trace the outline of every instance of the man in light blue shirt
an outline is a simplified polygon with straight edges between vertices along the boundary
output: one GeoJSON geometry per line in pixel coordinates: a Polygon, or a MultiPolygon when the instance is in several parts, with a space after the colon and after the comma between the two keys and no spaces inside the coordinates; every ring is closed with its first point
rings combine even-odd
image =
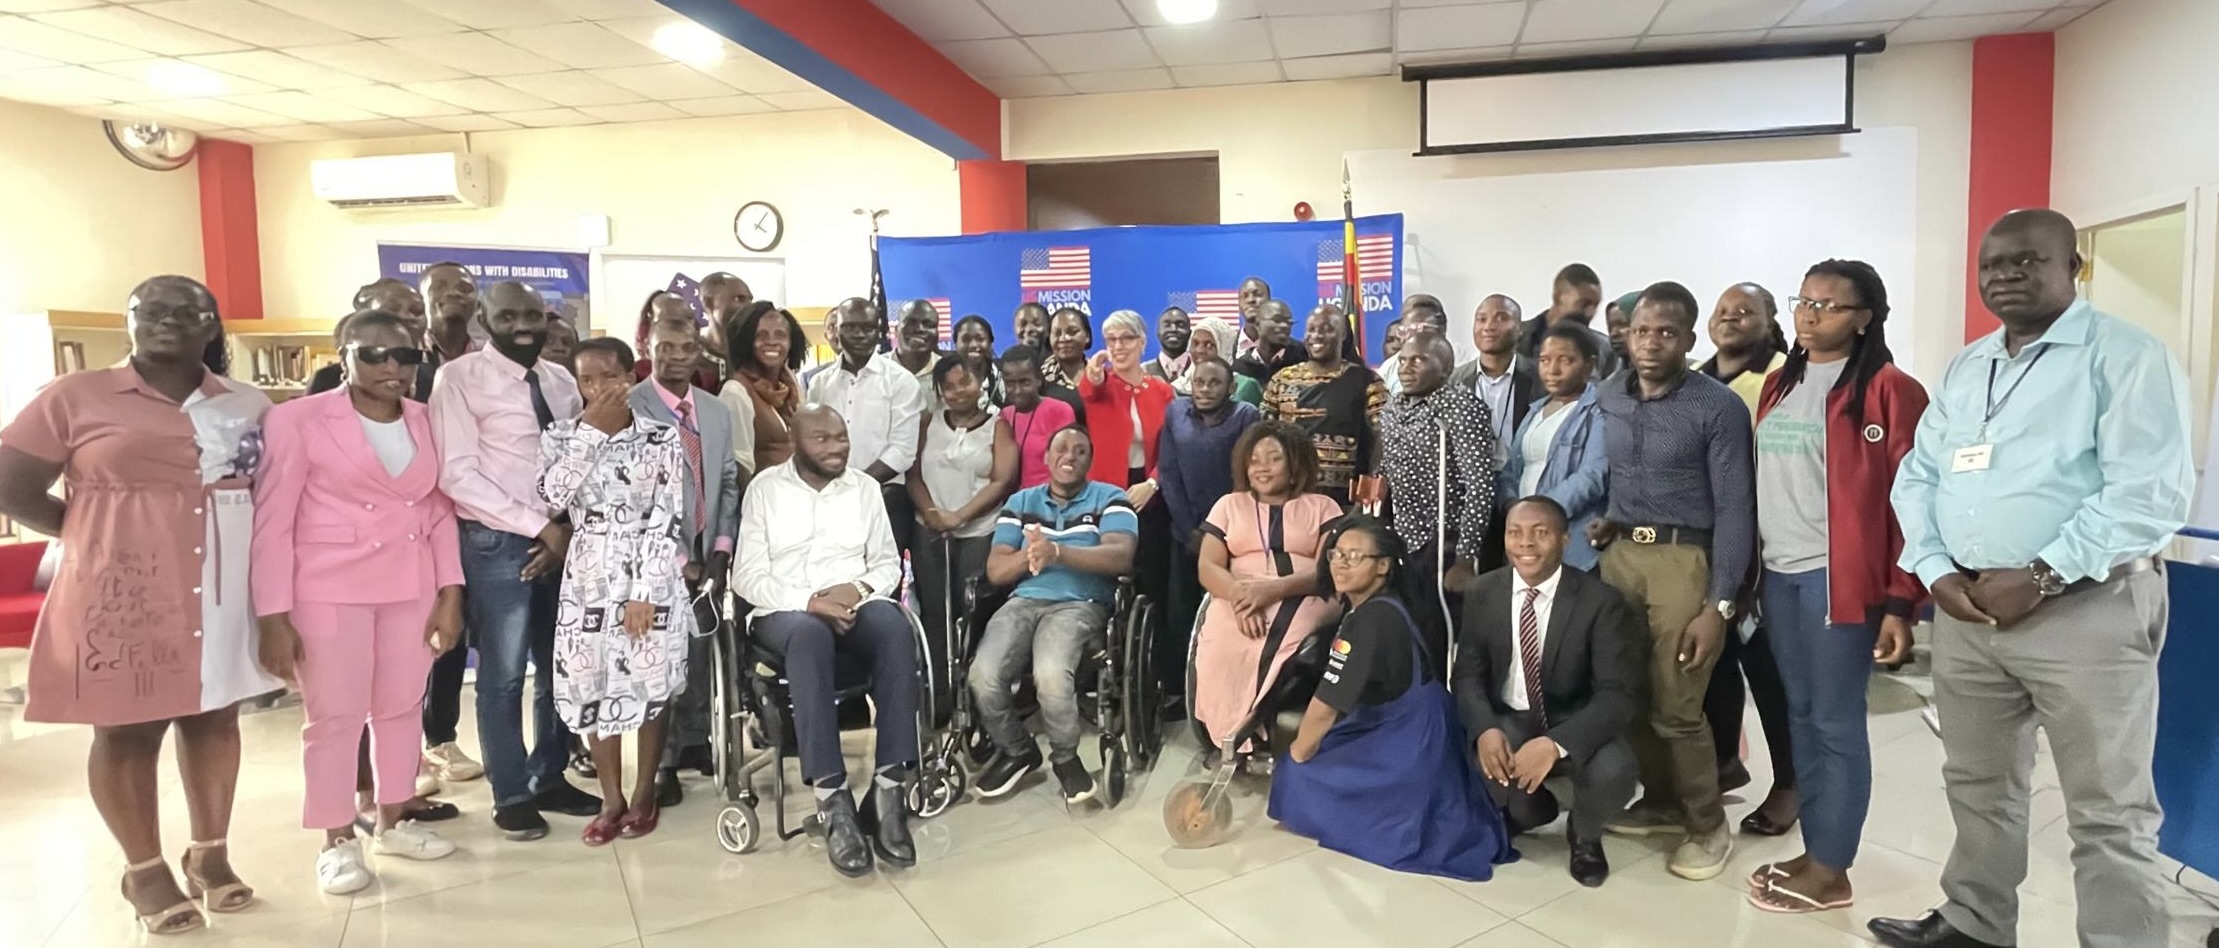
{"type": "Polygon", "coordinates": [[[2157,695],[2157,659],[2167,624],[2166,584],[2156,556],[2186,519],[2196,478],[2190,456],[2187,383],[2180,365],[2151,334],[2075,299],[2074,279],[2082,264],[2072,223],[2052,210],[2023,210],[2003,216],[1981,242],[1978,277],[1983,301],[2005,326],[1968,346],[1950,365],[1899,473],[1891,499],[1905,536],[1900,564],[1929,586],[1937,605],[1933,651],[1935,698],[1947,758],[1944,773],[1957,836],[1941,882],[1947,902],[1919,920],[1875,919],[1868,926],[1883,944],[1903,948],[2016,944],[2019,886],[2026,874],[2028,788],[2038,724],[2050,737],[2074,838],[2079,944],[2093,948],[2163,945],[2169,928],[2155,844],[2161,817],[2151,777],[2157,695]]]}

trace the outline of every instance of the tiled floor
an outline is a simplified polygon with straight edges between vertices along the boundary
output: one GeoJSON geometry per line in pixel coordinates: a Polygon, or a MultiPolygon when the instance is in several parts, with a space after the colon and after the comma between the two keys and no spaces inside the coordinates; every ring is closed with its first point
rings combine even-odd
{"type": "MultiPolygon", "coordinates": [[[[1257,946],[1542,948],[1859,946],[1870,915],[1915,915],[1936,898],[1935,881],[1952,833],[1938,774],[1940,745],[1917,721],[1917,697],[1900,682],[1875,683],[1876,813],[1856,875],[1860,900],[1854,909],[1798,918],[1764,914],[1745,904],[1741,882],[1757,862],[1793,854],[1793,840],[1742,840],[1731,870],[1710,883],[1687,883],[1665,873],[1661,846],[1610,840],[1615,875],[1604,889],[1581,890],[1564,875],[1565,844],[1555,831],[1520,842],[1526,858],[1477,886],[1393,873],[1328,852],[1263,823],[1261,787],[1244,785],[1237,807],[1244,825],[1230,844],[1202,852],[1171,848],[1159,819],[1162,796],[1194,767],[1192,743],[1181,743],[1118,810],[1066,809],[1043,784],[996,804],[966,803],[917,828],[921,865],[852,882],[837,878],[807,839],[742,856],[725,855],[709,829],[717,807],[702,782],[651,838],[592,851],[575,840],[582,821],[558,818],[548,840],[522,844],[499,841],[491,830],[484,782],[457,785],[447,793],[467,814],[446,827],[463,851],[439,864],[388,864],[379,884],[352,899],[319,895],[311,871],[318,837],[298,828],[297,709],[246,718],[246,758],[232,840],[235,864],[260,889],[262,901],[248,913],[218,919],[210,931],[163,943],[271,948],[398,946],[608,946],[851,945],[869,948],[1033,946],[1257,946]]],[[[82,792],[86,730],[29,726],[0,711],[0,948],[75,948],[143,944],[114,888],[123,863],[82,792]]],[[[2061,800],[2045,763],[2034,808],[2035,841],[2020,938],[2030,948],[2072,945],[2072,892],[2061,800]]],[[[2214,922],[2206,907],[2178,895],[2175,945],[2197,945],[2214,922]]],[[[172,782],[163,797],[173,854],[185,842],[180,792],[172,782]]],[[[1750,755],[1760,788],[1766,785],[1762,752],[1750,755]]],[[[13,677],[15,659],[0,658],[0,677],[13,677]]]]}

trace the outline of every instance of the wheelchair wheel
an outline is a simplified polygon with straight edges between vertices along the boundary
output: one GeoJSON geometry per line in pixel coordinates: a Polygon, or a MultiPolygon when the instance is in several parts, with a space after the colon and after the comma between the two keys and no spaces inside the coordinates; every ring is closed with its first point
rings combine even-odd
{"type": "Polygon", "coordinates": [[[1103,777],[1106,790],[1106,806],[1114,809],[1122,801],[1126,787],[1126,770],[1129,758],[1118,742],[1106,735],[1101,739],[1100,748],[1103,760],[1103,777]]]}
{"type": "Polygon", "coordinates": [[[718,841],[726,851],[735,854],[743,854],[752,851],[759,841],[761,827],[758,816],[752,806],[738,805],[728,805],[719,813],[716,824],[716,830],[718,841]]]}
{"type": "Polygon", "coordinates": [[[1134,669],[1131,685],[1135,698],[1127,726],[1132,757],[1139,769],[1146,769],[1153,763],[1162,745],[1162,689],[1157,677],[1154,650],[1154,635],[1160,632],[1159,621],[1160,613],[1154,602],[1148,601],[1137,620],[1134,669]]]}
{"type": "Polygon", "coordinates": [[[960,759],[948,758],[944,765],[921,768],[918,781],[908,791],[907,804],[911,814],[920,819],[932,819],[943,813],[964,795],[968,788],[968,776],[960,759]]]}
{"type": "Polygon", "coordinates": [[[962,737],[962,753],[968,764],[973,768],[983,767],[991,758],[996,750],[990,736],[980,727],[975,725],[964,730],[962,737]]]}
{"type": "Polygon", "coordinates": [[[1230,799],[1221,792],[1212,794],[1213,782],[1191,780],[1182,783],[1167,795],[1163,807],[1163,816],[1167,831],[1178,848],[1197,849],[1213,847],[1223,842],[1232,831],[1233,817],[1230,799]]]}

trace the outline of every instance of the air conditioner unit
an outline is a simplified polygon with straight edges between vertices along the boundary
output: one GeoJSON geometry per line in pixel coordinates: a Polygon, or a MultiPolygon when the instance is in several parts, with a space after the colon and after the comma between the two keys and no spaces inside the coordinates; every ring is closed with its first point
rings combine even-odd
{"type": "Polygon", "coordinates": [[[311,185],[316,196],[343,208],[370,208],[439,206],[484,207],[491,203],[488,159],[482,155],[454,152],[382,156],[317,161],[311,162],[311,185]]]}

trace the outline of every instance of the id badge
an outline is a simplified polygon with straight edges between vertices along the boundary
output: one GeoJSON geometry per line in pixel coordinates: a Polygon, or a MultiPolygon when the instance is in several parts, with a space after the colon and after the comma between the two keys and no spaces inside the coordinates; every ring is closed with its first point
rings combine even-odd
{"type": "Polygon", "coordinates": [[[1981,444],[1958,449],[1952,456],[1951,473],[1960,473],[1984,471],[1990,468],[1993,450],[1993,444],[1981,444]]]}

